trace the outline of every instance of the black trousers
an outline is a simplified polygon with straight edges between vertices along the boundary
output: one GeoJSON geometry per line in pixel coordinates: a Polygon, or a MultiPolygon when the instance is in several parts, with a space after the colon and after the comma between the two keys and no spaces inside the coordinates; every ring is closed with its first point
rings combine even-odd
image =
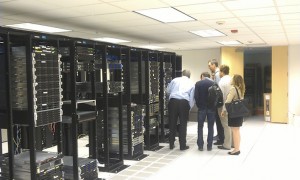
{"type": "Polygon", "coordinates": [[[224,129],[221,123],[221,121],[218,113],[218,109],[216,109],[216,122],[217,132],[219,140],[219,141],[223,143],[224,141],[224,129]]]}
{"type": "Polygon", "coordinates": [[[172,98],[169,102],[168,106],[169,118],[169,122],[170,132],[169,141],[170,145],[173,145],[175,140],[176,132],[177,121],[179,117],[180,124],[179,131],[179,141],[180,147],[184,148],[186,145],[186,136],[187,126],[187,122],[189,118],[189,112],[190,108],[189,103],[187,100],[183,99],[176,99],[172,98]]]}

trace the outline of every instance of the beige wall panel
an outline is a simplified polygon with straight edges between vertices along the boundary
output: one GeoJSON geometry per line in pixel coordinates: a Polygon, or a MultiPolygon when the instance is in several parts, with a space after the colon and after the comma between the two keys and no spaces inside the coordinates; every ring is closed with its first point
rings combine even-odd
{"type": "Polygon", "coordinates": [[[244,76],[244,53],[240,48],[232,47],[222,47],[221,50],[221,64],[225,64],[229,66],[230,68],[230,76],[232,76],[235,74],[239,74],[242,76],[244,76]]]}
{"type": "Polygon", "coordinates": [[[282,123],[288,123],[288,47],[286,46],[275,46],[277,47],[272,47],[272,85],[271,102],[272,100],[271,109],[271,122],[282,123]]]}

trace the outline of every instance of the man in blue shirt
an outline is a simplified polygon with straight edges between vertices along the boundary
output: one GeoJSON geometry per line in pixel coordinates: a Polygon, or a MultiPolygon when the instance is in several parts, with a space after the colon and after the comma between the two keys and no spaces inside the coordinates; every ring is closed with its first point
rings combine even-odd
{"type": "Polygon", "coordinates": [[[180,150],[185,150],[190,148],[186,144],[186,140],[187,122],[189,118],[189,112],[192,107],[193,107],[194,103],[194,84],[190,79],[190,71],[185,69],[182,73],[183,77],[178,77],[172,80],[169,84],[167,88],[167,92],[169,95],[169,102],[168,106],[169,118],[169,122],[170,134],[169,139],[170,149],[174,149],[174,144],[176,132],[176,128],[178,117],[180,122],[179,133],[179,138],[180,150]]]}
{"type": "Polygon", "coordinates": [[[210,79],[210,74],[207,72],[205,72],[201,74],[201,80],[196,83],[195,88],[195,95],[194,95],[197,107],[198,107],[198,138],[197,143],[199,151],[203,151],[203,143],[204,145],[203,136],[203,128],[205,119],[207,118],[208,133],[207,140],[207,150],[210,151],[212,150],[213,137],[214,129],[214,124],[216,117],[215,118],[216,111],[215,107],[208,107],[208,89],[214,84],[214,80],[210,79]]]}

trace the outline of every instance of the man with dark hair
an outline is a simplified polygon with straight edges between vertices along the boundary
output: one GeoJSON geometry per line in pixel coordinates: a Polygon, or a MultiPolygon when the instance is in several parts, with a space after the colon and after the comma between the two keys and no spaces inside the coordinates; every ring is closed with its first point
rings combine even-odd
{"type": "Polygon", "coordinates": [[[189,112],[192,107],[193,107],[194,103],[194,84],[190,79],[190,74],[191,74],[189,70],[184,70],[182,74],[183,76],[182,77],[178,77],[172,80],[169,84],[167,88],[167,92],[169,95],[169,102],[168,106],[169,118],[169,124],[170,132],[169,141],[170,149],[173,149],[175,140],[177,120],[179,118],[180,123],[179,132],[179,136],[180,150],[185,150],[190,148],[186,144],[186,140],[187,122],[189,118],[189,112]]]}
{"type": "MultiPolygon", "coordinates": [[[[218,114],[218,109],[216,109],[216,119],[217,133],[217,137],[216,135],[217,142],[214,143],[214,145],[222,145],[224,141],[224,130],[220,120],[220,118],[218,114]]],[[[211,78],[218,84],[219,84],[220,78],[220,71],[218,67],[218,61],[215,59],[213,59],[208,61],[208,66],[210,70],[214,77],[215,78],[211,78]]]]}
{"type": "MultiPolygon", "coordinates": [[[[218,111],[221,121],[224,131],[224,142],[222,145],[218,146],[219,149],[230,150],[232,145],[232,135],[230,127],[228,125],[228,115],[229,114],[225,113],[222,114],[222,110],[226,112],[225,103],[223,106],[218,109],[218,111]]],[[[229,67],[226,65],[221,65],[220,70],[220,75],[221,79],[219,83],[219,86],[223,94],[223,102],[225,102],[230,90],[231,86],[231,78],[229,75],[229,67]]]]}
{"type": "Polygon", "coordinates": [[[194,95],[197,107],[198,107],[198,138],[197,143],[199,151],[203,151],[203,147],[204,143],[203,138],[203,128],[205,119],[207,118],[208,133],[207,140],[207,150],[210,151],[212,150],[213,136],[216,110],[217,109],[213,108],[212,109],[208,107],[208,90],[214,83],[214,82],[210,77],[209,72],[205,72],[201,74],[201,80],[196,83],[195,88],[195,95],[194,95]]]}

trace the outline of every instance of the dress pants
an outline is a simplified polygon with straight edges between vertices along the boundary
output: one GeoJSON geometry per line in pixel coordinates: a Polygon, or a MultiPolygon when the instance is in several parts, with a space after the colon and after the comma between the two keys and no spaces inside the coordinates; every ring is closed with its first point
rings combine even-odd
{"type": "Polygon", "coordinates": [[[223,143],[224,141],[224,129],[221,122],[220,117],[218,113],[218,107],[216,110],[216,121],[217,133],[219,140],[217,140],[223,143]]]}
{"type": "Polygon", "coordinates": [[[181,148],[184,148],[186,145],[186,136],[187,126],[187,122],[189,118],[189,112],[190,108],[189,103],[187,100],[183,99],[177,99],[171,98],[168,105],[169,119],[169,123],[170,133],[169,140],[170,146],[175,144],[174,143],[176,134],[177,119],[179,118],[180,125],[179,126],[179,143],[181,148]]]}
{"type": "Polygon", "coordinates": [[[224,130],[224,140],[223,147],[228,148],[226,149],[231,149],[232,143],[233,142],[232,139],[232,134],[231,129],[228,125],[228,114],[229,113],[225,112],[225,116],[223,117],[221,116],[222,108],[222,107],[218,109],[219,116],[224,130]]]}

